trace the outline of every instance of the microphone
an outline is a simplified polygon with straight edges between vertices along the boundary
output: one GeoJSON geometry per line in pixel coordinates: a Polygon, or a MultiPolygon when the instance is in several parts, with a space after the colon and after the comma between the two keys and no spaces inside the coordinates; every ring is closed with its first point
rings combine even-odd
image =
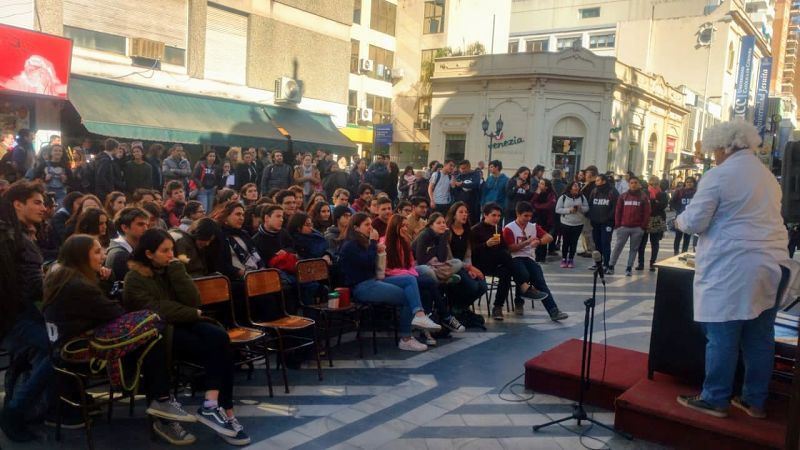
{"type": "Polygon", "coordinates": [[[592,252],[592,257],[595,263],[596,268],[596,272],[599,276],[604,285],[605,283],[604,276],[604,272],[603,268],[602,259],[600,252],[596,250],[592,252]]]}

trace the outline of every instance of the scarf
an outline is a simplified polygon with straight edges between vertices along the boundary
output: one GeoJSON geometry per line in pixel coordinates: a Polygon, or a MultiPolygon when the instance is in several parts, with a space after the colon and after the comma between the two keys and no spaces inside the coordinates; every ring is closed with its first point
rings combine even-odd
{"type": "Polygon", "coordinates": [[[243,247],[239,243],[235,237],[240,238],[243,242],[247,243],[249,239],[246,234],[242,229],[237,230],[231,227],[226,226],[222,229],[227,233],[226,240],[229,246],[243,267],[247,267],[247,262],[252,258],[256,264],[260,267],[261,258],[255,247],[247,248],[247,246],[243,247]]]}
{"type": "Polygon", "coordinates": [[[410,197],[413,193],[413,188],[416,177],[414,174],[408,174],[403,176],[404,180],[407,182],[408,186],[408,194],[410,197]]]}
{"type": "Polygon", "coordinates": [[[648,186],[649,195],[651,200],[655,200],[657,195],[661,192],[661,191],[660,187],[656,186],[648,186]]]}

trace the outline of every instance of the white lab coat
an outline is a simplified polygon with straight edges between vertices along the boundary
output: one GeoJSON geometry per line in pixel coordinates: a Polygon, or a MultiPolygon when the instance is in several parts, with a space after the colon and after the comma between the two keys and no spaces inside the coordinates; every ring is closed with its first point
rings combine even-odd
{"type": "Polygon", "coordinates": [[[788,266],[788,235],[781,216],[781,189],[776,179],[750,150],[741,150],[733,154],[720,165],[705,174],[692,201],[675,222],[676,227],[688,234],[699,234],[694,281],[694,320],[700,322],[720,322],[753,319],[775,305],[778,287],[781,277],[780,265],[788,266]]]}

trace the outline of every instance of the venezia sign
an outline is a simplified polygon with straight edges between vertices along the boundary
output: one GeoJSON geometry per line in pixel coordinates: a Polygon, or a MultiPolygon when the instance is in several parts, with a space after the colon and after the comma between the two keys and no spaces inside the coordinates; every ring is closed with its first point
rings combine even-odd
{"type": "Polygon", "coordinates": [[[496,149],[503,148],[522,143],[526,141],[522,138],[516,136],[505,139],[504,134],[502,134],[494,139],[498,142],[492,142],[489,147],[492,149],[496,149]]]}

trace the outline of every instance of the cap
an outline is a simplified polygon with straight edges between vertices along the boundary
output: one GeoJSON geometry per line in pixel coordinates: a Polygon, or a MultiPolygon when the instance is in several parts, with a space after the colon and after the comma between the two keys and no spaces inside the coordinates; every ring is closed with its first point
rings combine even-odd
{"type": "Polygon", "coordinates": [[[348,206],[344,205],[339,205],[335,207],[333,211],[333,215],[334,223],[337,223],[340,218],[345,214],[352,214],[352,210],[348,206]]]}

